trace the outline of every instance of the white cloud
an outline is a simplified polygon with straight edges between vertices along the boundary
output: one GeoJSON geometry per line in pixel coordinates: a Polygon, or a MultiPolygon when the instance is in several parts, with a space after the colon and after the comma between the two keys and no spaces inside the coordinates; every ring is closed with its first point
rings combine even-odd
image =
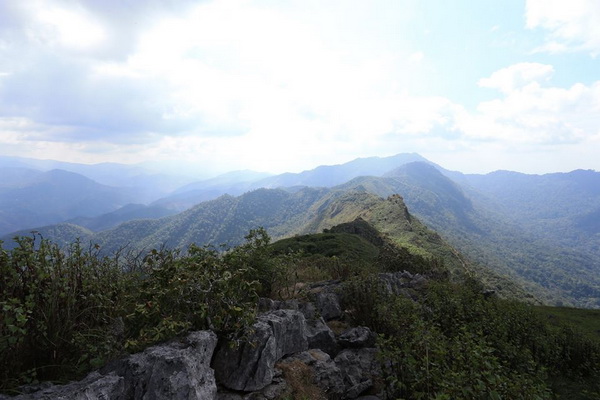
{"type": "MultiPolygon", "coordinates": [[[[249,168],[273,171],[297,170],[319,164],[341,162],[360,156],[392,154],[405,151],[471,151],[481,146],[490,149],[553,143],[583,143],[598,135],[598,84],[578,84],[565,88],[550,85],[554,67],[539,63],[516,63],[478,81],[479,87],[499,90],[498,96],[472,110],[436,93],[435,74],[452,81],[455,73],[426,43],[411,42],[419,35],[402,35],[402,18],[410,19],[409,5],[392,1],[387,3],[291,1],[284,4],[237,0],[174,2],[137,2],[66,0],[32,0],[7,7],[0,2],[0,59],[4,60],[0,74],[0,151],[11,151],[72,160],[136,162],[149,159],[197,161],[221,169],[249,168]],[[427,95],[416,95],[409,90],[421,91],[427,95]]],[[[567,38],[558,22],[562,15],[528,2],[528,26],[548,29],[554,34],[545,49],[561,50],[575,45],[592,47],[583,39],[588,28],[567,38]]],[[[582,19],[581,12],[572,12],[569,21],[582,19]]]]}
{"type": "Polygon", "coordinates": [[[410,54],[409,59],[410,62],[413,63],[418,64],[422,62],[424,58],[424,53],[420,51],[410,54]]]}
{"type": "Polygon", "coordinates": [[[41,27],[36,33],[44,36],[37,39],[40,40],[57,40],[60,44],[70,47],[81,49],[92,47],[100,44],[105,37],[105,33],[103,27],[81,8],[74,10],[55,7],[47,8],[36,8],[37,12],[36,14],[37,20],[36,26],[41,27]]]}
{"type": "Polygon", "coordinates": [[[509,93],[533,82],[538,82],[548,80],[554,72],[554,68],[550,65],[535,63],[518,63],[494,72],[489,78],[483,78],[479,80],[478,85],[482,87],[493,88],[498,89],[504,93],[509,93]]]}
{"type": "Polygon", "coordinates": [[[600,54],[600,2],[596,0],[528,0],[526,7],[526,24],[528,28],[542,28],[550,31],[545,45],[538,50],[554,53],[569,51],[583,51],[588,52],[594,57],[600,54]]]}
{"type": "Polygon", "coordinates": [[[546,87],[539,82],[545,80],[553,71],[551,66],[536,64],[517,64],[493,73],[490,77],[480,80],[480,86],[498,88],[504,97],[480,103],[475,114],[463,112],[457,116],[457,126],[467,137],[482,140],[506,141],[518,144],[541,144],[580,143],[600,136],[600,80],[589,86],[578,83],[568,88],[546,87]]]}

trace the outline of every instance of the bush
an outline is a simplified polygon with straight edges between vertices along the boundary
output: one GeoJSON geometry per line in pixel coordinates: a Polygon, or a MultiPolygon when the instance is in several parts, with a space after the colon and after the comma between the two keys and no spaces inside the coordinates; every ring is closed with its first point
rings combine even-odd
{"type": "Polygon", "coordinates": [[[133,294],[134,309],[126,318],[129,339],[125,347],[131,350],[138,350],[156,342],[176,336],[190,330],[211,329],[223,335],[234,336],[253,320],[258,297],[258,281],[249,279],[253,274],[252,266],[231,264],[229,257],[224,257],[212,248],[204,248],[191,245],[186,256],[180,256],[179,252],[174,250],[153,251],[145,258],[145,273],[138,292],[133,294]]]}
{"type": "Polygon", "coordinates": [[[78,240],[64,252],[56,245],[42,239],[38,246],[35,237],[17,238],[18,246],[10,252],[0,248],[0,308],[2,312],[0,323],[0,389],[42,379],[57,379],[66,375],[79,373],[102,364],[106,358],[119,351],[115,329],[124,306],[124,295],[128,291],[127,282],[118,266],[111,259],[98,257],[96,246],[85,251],[78,240]]]}
{"type": "Polygon", "coordinates": [[[268,245],[270,240],[263,228],[249,233],[245,244],[223,253],[209,247],[190,246],[185,254],[177,250],[152,250],[144,257],[117,254],[112,258],[98,256],[99,246],[84,249],[79,240],[64,250],[46,240],[37,241],[35,237],[16,238],[18,246],[11,251],[0,248],[0,391],[9,391],[22,384],[44,380],[63,381],[75,378],[125,351],[136,351],[156,342],[168,339],[192,329],[212,329],[222,336],[236,339],[254,319],[259,294],[270,293],[286,266],[270,256],[268,245]]]}

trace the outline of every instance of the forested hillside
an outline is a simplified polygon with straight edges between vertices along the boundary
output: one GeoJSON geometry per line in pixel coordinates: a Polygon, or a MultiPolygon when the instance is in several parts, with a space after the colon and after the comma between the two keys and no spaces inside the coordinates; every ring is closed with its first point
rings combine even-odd
{"type": "Polygon", "coordinates": [[[493,201],[497,208],[505,216],[521,226],[529,233],[539,238],[568,247],[578,252],[600,258],[600,173],[587,170],[577,170],[569,173],[560,173],[541,175],[528,175],[505,171],[500,171],[483,176],[475,175],[465,175],[466,183],[493,201]]]}
{"type": "Polygon", "coordinates": [[[346,184],[344,188],[360,188],[384,196],[394,193],[401,193],[409,208],[416,215],[472,260],[516,281],[542,301],[553,304],[569,304],[587,307],[600,307],[600,281],[598,273],[600,269],[600,258],[592,256],[589,252],[580,252],[567,246],[549,242],[524,229],[519,222],[508,218],[483,196],[464,190],[432,166],[422,163],[405,165],[381,178],[359,178],[346,184]]]}
{"type": "MultiPolygon", "coordinates": [[[[360,159],[336,166],[324,166],[297,174],[286,174],[260,179],[263,175],[248,171],[229,174],[183,187],[174,195],[149,206],[128,206],[101,216],[71,219],[65,221],[98,232],[91,236],[82,228],[80,238],[100,244],[104,251],[111,252],[125,246],[140,248],[187,246],[190,242],[239,244],[245,231],[262,225],[276,238],[322,231],[334,225],[365,216],[378,202],[378,198],[356,194],[362,192],[382,197],[400,194],[412,212],[429,227],[438,232],[443,240],[464,254],[462,264],[476,270],[489,271],[517,282],[541,302],[586,307],[599,307],[600,238],[598,233],[600,209],[599,174],[592,171],[576,171],[566,174],[529,175],[505,172],[482,175],[469,175],[448,171],[430,162],[409,162],[423,158],[415,154],[401,154],[393,157],[360,159]],[[238,196],[222,195],[227,190],[237,193],[259,185],[297,185],[301,184],[321,185],[321,188],[297,186],[277,189],[257,189],[238,196]],[[218,197],[201,203],[177,215],[168,216],[176,209],[186,208],[200,199],[218,197]],[[337,182],[344,182],[337,186],[326,188],[337,182]]],[[[61,243],[73,240],[77,230],[50,227],[34,228],[61,243]]],[[[16,169],[5,185],[18,181],[18,177],[33,175],[30,171],[16,169]]],[[[379,230],[385,231],[392,220],[380,220],[379,230]]],[[[3,237],[8,247],[15,233],[3,237]]],[[[489,284],[495,287],[504,286],[491,278],[489,284]]],[[[10,221],[14,213],[9,213],[2,221],[10,221]]],[[[24,235],[32,229],[17,232],[24,235]]]]}

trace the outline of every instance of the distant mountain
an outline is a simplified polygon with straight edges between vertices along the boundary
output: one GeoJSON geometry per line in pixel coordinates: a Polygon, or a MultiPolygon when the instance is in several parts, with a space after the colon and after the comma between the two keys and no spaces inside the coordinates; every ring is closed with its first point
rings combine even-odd
{"type": "Polygon", "coordinates": [[[340,165],[320,166],[314,169],[297,173],[287,173],[267,178],[257,182],[254,186],[268,188],[302,186],[332,187],[346,182],[358,176],[380,176],[395,168],[408,163],[417,161],[430,162],[416,153],[408,153],[382,158],[378,157],[360,158],[340,165]]]}
{"type": "Polygon", "coordinates": [[[134,200],[137,195],[136,191],[110,187],[99,184],[81,175],[61,170],[53,170],[42,173],[34,173],[29,171],[19,170],[16,175],[23,174],[28,178],[20,183],[15,181],[11,186],[0,189],[0,235],[23,229],[58,223],[78,216],[91,217],[112,211],[134,200]]]}
{"type": "Polygon", "coordinates": [[[153,206],[157,206],[175,210],[183,211],[201,202],[215,199],[225,194],[237,196],[244,193],[255,187],[254,183],[270,175],[269,174],[247,170],[245,171],[236,171],[224,174],[210,179],[194,182],[186,185],[176,190],[171,194],[152,203],[153,206]]]}
{"type": "Polygon", "coordinates": [[[32,170],[43,172],[58,169],[82,175],[106,186],[135,188],[138,195],[136,201],[146,203],[162,197],[190,181],[190,177],[155,172],[149,169],[134,165],[111,163],[89,164],[71,163],[52,160],[45,160],[17,157],[0,156],[0,169],[7,168],[15,168],[32,170]]]}
{"type": "Polygon", "coordinates": [[[108,251],[112,251],[125,243],[131,243],[137,247],[151,248],[165,245],[169,247],[186,247],[189,243],[238,245],[250,229],[264,226],[274,237],[281,237],[300,227],[310,216],[309,210],[316,200],[322,197],[327,189],[308,189],[293,193],[281,189],[273,190],[259,189],[237,197],[225,195],[213,200],[201,203],[190,209],[173,216],[151,221],[130,221],[110,230],[95,235],[93,239],[108,251]]]}
{"type": "Polygon", "coordinates": [[[466,183],[488,198],[506,218],[516,223],[533,236],[574,249],[582,253],[600,258],[600,173],[589,170],[577,170],[567,173],[557,173],[541,175],[529,175],[505,171],[500,171],[484,175],[465,175],[466,183]]]}
{"type": "Polygon", "coordinates": [[[65,222],[73,224],[89,229],[94,232],[96,232],[112,228],[122,223],[133,220],[142,219],[156,219],[175,214],[176,212],[170,209],[158,206],[148,206],[141,204],[128,204],[116,210],[96,217],[77,217],[65,222]]]}
{"type": "Polygon", "coordinates": [[[17,246],[17,243],[13,241],[13,237],[33,237],[38,243],[42,239],[48,239],[62,247],[73,243],[77,240],[81,240],[83,244],[89,243],[89,239],[92,236],[93,232],[87,229],[77,225],[65,223],[58,224],[13,232],[13,233],[0,238],[0,241],[3,241],[3,248],[11,249],[17,246]]]}
{"type": "MultiPolygon", "coordinates": [[[[133,220],[88,237],[108,253],[128,244],[137,248],[167,247],[184,247],[190,243],[237,245],[249,229],[264,226],[275,239],[306,233],[312,233],[361,218],[413,251],[425,251],[428,257],[440,257],[453,263],[453,270],[464,270],[483,279],[487,285],[505,293],[519,291],[501,276],[508,277],[527,288],[533,295],[544,302],[589,307],[600,307],[600,174],[593,171],[576,171],[565,174],[530,175],[501,171],[485,175],[468,175],[445,170],[417,155],[411,154],[384,158],[361,159],[337,166],[325,166],[298,174],[285,174],[255,181],[238,182],[239,179],[255,179],[246,172],[235,173],[181,188],[176,195],[155,203],[150,209],[163,211],[167,208],[188,207],[201,198],[213,198],[178,214],[156,219],[133,220]],[[396,199],[395,194],[401,195],[411,214],[440,234],[437,238],[402,224],[406,219],[399,204],[393,211],[381,205],[396,199]],[[220,193],[226,188],[246,191],[256,185],[294,185],[286,188],[252,190],[236,197],[220,193]],[[342,183],[332,187],[333,182],[348,178],[342,183]],[[455,248],[465,255],[450,253],[455,248]],[[413,157],[421,161],[409,162],[413,157]]],[[[123,209],[122,213],[102,217],[92,223],[92,219],[71,220],[95,229],[103,229],[118,221],[132,218],[134,212],[151,212],[123,209]]],[[[0,187],[0,195],[8,189],[0,187]]]]}
{"type": "Polygon", "coordinates": [[[544,302],[561,302],[589,307],[600,307],[600,259],[589,252],[578,252],[565,243],[551,242],[544,237],[524,229],[523,222],[514,217],[508,218],[505,211],[499,208],[497,201],[470,189],[463,188],[442,174],[436,167],[423,163],[406,164],[381,178],[373,177],[358,178],[340,186],[347,190],[364,190],[384,196],[394,193],[400,193],[411,211],[430,227],[438,232],[455,247],[478,263],[484,265],[523,284],[544,302]]]}
{"type": "Polygon", "coordinates": [[[191,183],[179,188],[173,192],[174,195],[189,192],[213,188],[228,187],[234,187],[238,185],[243,186],[245,183],[249,188],[251,183],[264,179],[272,175],[271,174],[247,170],[241,171],[234,171],[223,174],[216,177],[191,183]]]}
{"type": "Polygon", "coordinates": [[[315,187],[332,187],[346,182],[351,179],[361,176],[380,176],[391,170],[407,163],[418,161],[432,163],[414,152],[387,157],[381,157],[360,158],[340,165],[322,166],[298,173],[288,173],[257,179],[259,173],[245,171],[226,174],[216,178],[191,184],[178,189],[172,194],[153,203],[153,204],[179,210],[185,210],[201,202],[214,199],[224,194],[239,195],[251,190],[261,188],[286,188],[310,186],[315,187]]]}
{"type": "Polygon", "coordinates": [[[17,167],[0,167],[0,176],[2,177],[0,180],[0,191],[13,188],[17,188],[25,186],[30,182],[34,181],[42,172],[33,169],[17,167]]]}

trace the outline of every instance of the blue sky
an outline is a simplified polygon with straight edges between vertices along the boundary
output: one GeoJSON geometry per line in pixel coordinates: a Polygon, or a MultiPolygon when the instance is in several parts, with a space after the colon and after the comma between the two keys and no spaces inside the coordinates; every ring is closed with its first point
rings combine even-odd
{"type": "Polygon", "coordinates": [[[417,152],[447,168],[468,172],[487,172],[499,169],[536,173],[600,168],[600,3],[596,0],[499,0],[288,1],[244,0],[180,1],[6,0],[0,3],[0,154],[78,162],[159,162],[172,165],[180,162],[204,176],[241,168],[272,172],[299,171],[320,165],[345,162],[355,158],[417,152]]]}

